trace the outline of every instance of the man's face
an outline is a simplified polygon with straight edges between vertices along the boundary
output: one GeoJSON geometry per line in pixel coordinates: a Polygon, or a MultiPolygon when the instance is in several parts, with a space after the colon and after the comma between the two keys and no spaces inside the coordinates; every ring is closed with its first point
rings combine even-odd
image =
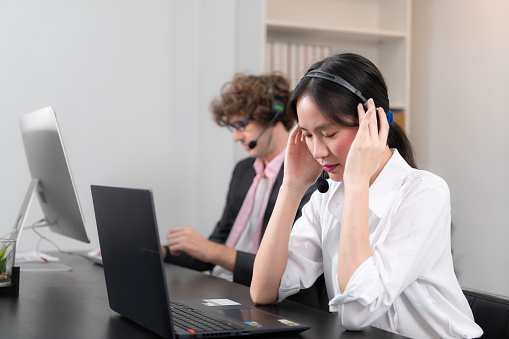
{"type": "Polygon", "coordinates": [[[236,141],[241,142],[246,150],[252,158],[260,157],[265,155],[266,151],[266,146],[263,146],[266,142],[262,136],[257,142],[257,146],[252,149],[248,146],[250,142],[256,140],[262,131],[264,127],[257,122],[242,115],[236,115],[231,118],[229,122],[233,133],[233,140],[236,141]]]}

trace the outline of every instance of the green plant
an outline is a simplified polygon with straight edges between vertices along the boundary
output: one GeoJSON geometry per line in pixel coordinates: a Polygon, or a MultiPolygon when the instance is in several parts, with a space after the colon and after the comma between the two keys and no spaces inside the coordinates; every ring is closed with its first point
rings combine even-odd
{"type": "Polygon", "coordinates": [[[13,251],[12,245],[10,244],[6,244],[0,252],[0,273],[5,272],[7,264],[8,261],[13,251]],[[7,255],[6,253],[9,248],[10,248],[10,251],[7,255]]]}

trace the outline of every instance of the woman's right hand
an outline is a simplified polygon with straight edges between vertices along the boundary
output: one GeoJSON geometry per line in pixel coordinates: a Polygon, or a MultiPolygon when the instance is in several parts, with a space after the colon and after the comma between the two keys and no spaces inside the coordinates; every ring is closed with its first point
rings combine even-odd
{"type": "Polygon", "coordinates": [[[297,125],[290,133],[285,156],[283,185],[286,185],[291,188],[305,191],[317,180],[322,170],[322,168],[314,158],[311,153],[306,143],[301,129],[297,125]]]}

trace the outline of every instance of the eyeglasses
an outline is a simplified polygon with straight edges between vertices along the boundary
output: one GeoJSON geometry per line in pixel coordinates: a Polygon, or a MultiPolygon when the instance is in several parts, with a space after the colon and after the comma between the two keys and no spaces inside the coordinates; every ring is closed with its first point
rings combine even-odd
{"type": "Polygon", "coordinates": [[[246,127],[246,123],[252,119],[252,117],[248,117],[244,119],[239,121],[236,121],[230,124],[226,124],[226,125],[232,132],[234,128],[235,129],[240,132],[244,131],[245,127],[246,127]]]}

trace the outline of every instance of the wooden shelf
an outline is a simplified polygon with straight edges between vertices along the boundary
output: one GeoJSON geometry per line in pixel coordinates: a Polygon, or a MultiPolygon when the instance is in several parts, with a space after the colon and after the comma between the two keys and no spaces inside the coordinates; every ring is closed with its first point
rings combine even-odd
{"type": "Polygon", "coordinates": [[[290,34],[302,34],[314,36],[319,35],[337,40],[343,39],[367,42],[382,42],[391,40],[404,39],[408,38],[406,32],[391,30],[365,29],[357,28],[319,25],[305,24],[301,24],[294,22],[290,22],[274,20],[266,20],[266,26],[268,35],[281,33],[290,34]]]}
{"type": "Polygon", "coordinates": [[[409,100],[410,86],[411,0],[265,0],[261,1],[240,1],[238,10],[239,23],[237,64],[240,72],[248,69],[266,72],[276,70],[285,73],[295,85],[306,70],[313,63],[323,58],[324,50],[332,54],[346,52],[358,53],[368,58],[379,68],[387,82],[391,109],[403,115],[399,122],[404,121],[404,127],[408,132],[410,123],[409,100]],[[284,66],[288,59],[291,66],[284,66]]]}

